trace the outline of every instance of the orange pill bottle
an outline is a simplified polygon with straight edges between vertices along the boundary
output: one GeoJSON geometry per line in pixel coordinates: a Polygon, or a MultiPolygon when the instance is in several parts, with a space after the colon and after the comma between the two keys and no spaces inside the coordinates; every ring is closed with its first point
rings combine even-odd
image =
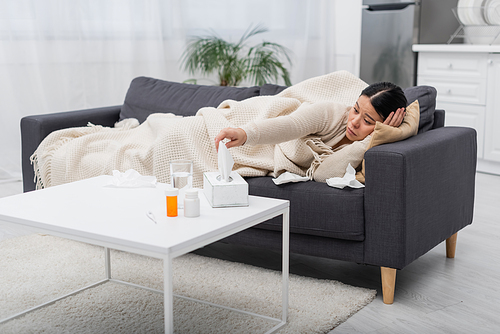
{"type": "Polygon", "coordinates": [[[170,217],[177,217],[178,215],[178,196],[179,190],[176,188],[170,188],[166,190],[165,189],[166,203],[166,208],[167,216],[170,217]]]}

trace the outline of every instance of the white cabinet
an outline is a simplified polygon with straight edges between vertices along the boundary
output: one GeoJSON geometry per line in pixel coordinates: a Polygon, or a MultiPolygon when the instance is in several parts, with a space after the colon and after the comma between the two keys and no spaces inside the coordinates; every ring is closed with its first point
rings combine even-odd
{"type": "Polygon", "coordinates": [[[500,54],[490,54],[488,60],[488,89],[485,125],[484,159],[490,161],[500,162],[500,54]]]}
{"type": "Polygon", "coordinates": [[[447,52],[444,44],[441,51],[420,51],[418,57],[417,85],[433,85],[437,90],[437,109],[445,109],[445,126],[463,126],[475,128],[477,132],[478,156],[478,171],[500,174],[500,54],[485,52],[447,52]]]}
{"type": "Polygon", "coordinates": [[[477,132],[477,153],[478,159],[482,159],[483,157],[484,136],[485,130],[484,131],[485,123],[485,106],[479,105],[471,105],[456,103],[439,102],[436,108],[445,110],[445,126],[457,126],[474,128],[477,132]]]}

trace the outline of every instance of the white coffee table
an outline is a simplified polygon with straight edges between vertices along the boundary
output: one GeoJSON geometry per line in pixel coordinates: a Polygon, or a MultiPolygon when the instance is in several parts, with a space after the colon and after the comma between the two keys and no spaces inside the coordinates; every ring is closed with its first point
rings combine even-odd
{"type": "Polygon", "coordinates": [[[100,281],[68,294],[29,309],[0,321],[2,323],[55,302],[84,290],[109,281],[127,284],[164,294],[165,320],[165,333],[173,333],[172,259],[241,231],[276,216],[283,215],[282,272],[282,318],[279,319],[218,305],[214,305],[278,322],[268,333],[276,332],[286,324],[288,309],[289,237],[289,202],[285,200],[249,196],[249,207],[219,208],[211,208],[204,196],[200,192],[201,214],[199,218],[185,218],[179,209],[179,216],[174,218],[166,217],[164,190],[167,185],[158,184],[156,188],[120,188],[109,186],[111,176],[100,176],[94,178],[8,197],[0,198],[0,220],[33,228],[53,235],[101,246],[105,248],[105,267],[106,277],[100,281]],[[164,268],[164,290],[155,290],[111,278],[110,248],[162,259],[164,268]],[[147,211],[152,211],[155,217],[156,223],[147,216],[147,211]]]}

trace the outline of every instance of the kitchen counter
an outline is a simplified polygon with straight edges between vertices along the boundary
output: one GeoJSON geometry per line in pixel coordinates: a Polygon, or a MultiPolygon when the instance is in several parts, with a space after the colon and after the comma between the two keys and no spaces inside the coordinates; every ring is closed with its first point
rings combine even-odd
{"type": "Polygon", "coordinates": [[[478,52],[485,53],[500,53],[500,45],[491,45],[469,44],[414,44],[411,49],[415,52],[445,52],[468,53],[474,53],[478,52]]]}

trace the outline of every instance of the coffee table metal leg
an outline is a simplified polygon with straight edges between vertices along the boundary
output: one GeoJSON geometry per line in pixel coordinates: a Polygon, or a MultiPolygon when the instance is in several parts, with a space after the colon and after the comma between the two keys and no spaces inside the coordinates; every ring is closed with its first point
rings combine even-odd
{"type": "Polygon", "coordinates": [[[105,253],[105,274],[107,279],[111,279],[111,271],[110,254],[110,249],[106,247],[104,247],[105,253]]]}
{"type": "Polygon", "coordinates": [[[282,321],[286,323],[288,314],[288,306],[289,290],[288,292],[289,284],[289,209],[287,209],[282,216],[282,264],[282,321]]]}
{"type": "Polygon", "coordinates": [[[174,333],[173,320],[173,305],[172,276],[172,259],[167,255],[163,260],[164,282],[164,304],[165,314],[164,318],[165,328],[165,333],[174,333]]]}

